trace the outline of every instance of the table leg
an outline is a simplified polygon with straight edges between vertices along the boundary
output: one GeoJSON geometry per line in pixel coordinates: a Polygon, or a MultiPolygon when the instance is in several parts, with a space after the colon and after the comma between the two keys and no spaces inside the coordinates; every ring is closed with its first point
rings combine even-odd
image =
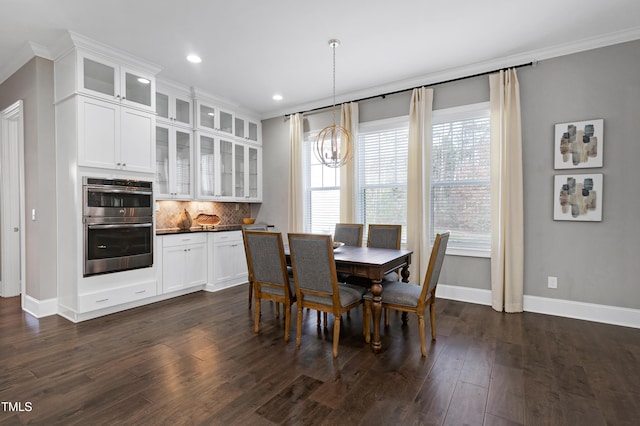
{"type": "Polygon", "coordinates": [[[409,282],[409,279],[410,273],[408,265],[406,265],[402,268],[401,272],[402,280],[404,282],[409,282]]]}
{"type": "Polygon", "coordinates": [[[380,281],[373,281],[371,287],[371,292],[373,295],[372,305],[373,321],[373,338],[371,343],[372,349],[376,353],[381,350],[380,327],[382,308],[381,298],[382,290],[382,286],[380,281]]]}

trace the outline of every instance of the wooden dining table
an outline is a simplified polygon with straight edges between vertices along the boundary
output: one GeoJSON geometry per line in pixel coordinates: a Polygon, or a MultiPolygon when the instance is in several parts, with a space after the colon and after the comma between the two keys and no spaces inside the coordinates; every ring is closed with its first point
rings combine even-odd
{"type": "MultiPolygon", "coordinates": [[[[371,283],[370,289],[373,296],[372,305],[373,325],[371,347],[374,352],[379,352],[382,346],[380,336],[380,323],[382,310],[383,280],[386,274],[401,269],[402,281],[408,282],[412,251],[401,249],[391,249],[347,246],[343,246],[334,250],[334,258],[337,272],[343,274],[370,279],[371,283]]],[[[289,252],[287,247],[285,251],[289,262],[289,252]]]]}

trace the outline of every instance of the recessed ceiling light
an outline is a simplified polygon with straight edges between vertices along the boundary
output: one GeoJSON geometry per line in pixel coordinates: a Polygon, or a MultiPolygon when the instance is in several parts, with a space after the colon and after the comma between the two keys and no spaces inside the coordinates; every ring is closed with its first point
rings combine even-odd
{"type": "Polygon", "coordinates": [[[140,77],[139,79],[138,77],[138,82],[142,83],[143,84],[150,84],[150,80],[146,79],[147,78],[140,77]]]}
{"type": "Polygon", "coordinates": [[[187,60],[192,63],[201,63],[202,61],[202,60],[199,56],[194,54],[191,54],[187,56],[187,60]]]}
{"type": "Polygon", "coordinates": [[[279,94],[274,94],[272,98],[274,100],[279,101],[283,99],[283,96],[279,94]]]}

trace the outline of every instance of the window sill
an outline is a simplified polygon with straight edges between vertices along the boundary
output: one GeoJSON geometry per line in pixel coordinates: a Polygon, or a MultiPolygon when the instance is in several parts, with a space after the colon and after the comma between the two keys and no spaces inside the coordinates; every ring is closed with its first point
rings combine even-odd
{"type": "Polygon", "coordinates": [[[446,251],[446,255],[459,256],[472,257],[487,258],[491,258],[491,251],[489,250],[480,249],[458,248],[454,248],[448,247],[446,251]]]}

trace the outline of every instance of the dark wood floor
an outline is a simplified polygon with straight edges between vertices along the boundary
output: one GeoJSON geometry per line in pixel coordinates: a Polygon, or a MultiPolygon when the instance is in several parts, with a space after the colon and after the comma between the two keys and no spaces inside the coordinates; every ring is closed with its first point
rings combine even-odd
{"type": "Polygon", "coordinates": [[[415,317],[411,317],[408,327],[402,327],[399,315],[392,314],[390,328],[383,331],[383,352],[375,356],[363,341],[361,308],[343,320],[338,360],[331,358],[331,331],[317,330],[315,312],[305,312],[302,348],[296,350],[295,337],[286,345],[282,339],[283,321],[274,319],[273,307],[266,303],[260,335],[252,334],[252,314],[246,307],[247,287],[242,286],[216,293],[201,292],[77,324],[56,316],[36,319],[20,311],[19,298],[0,299],[0,424],[87,425],[111,424],[154,425],[217,424],[266,425],[279,424],[374,425],[419,424],[484,425],[611,425],[636,424],[640,418],[640,330],[534,314],[499,314],[488,307],[444,300],[437,300],[438,341],[428,345],[429,357],[421,358],[415,317]],[[13,412],[4,402],[19,403],[24,410],[30,402],[31,411],[13,412]]]}

